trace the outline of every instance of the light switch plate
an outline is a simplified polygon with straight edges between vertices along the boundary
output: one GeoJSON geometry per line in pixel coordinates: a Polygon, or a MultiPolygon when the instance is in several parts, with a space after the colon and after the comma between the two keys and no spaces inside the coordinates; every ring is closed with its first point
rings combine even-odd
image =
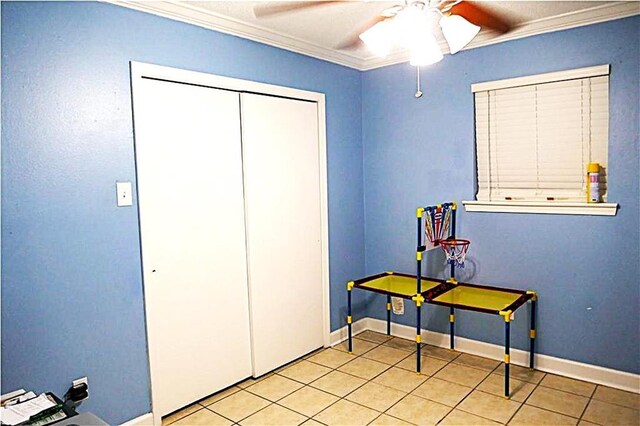
{"type": "Polygon", "coordinates": [[[116,182],[117,202],[118,207],[128,206],[132,206],[132,186],[131,182],[116,182]]]}

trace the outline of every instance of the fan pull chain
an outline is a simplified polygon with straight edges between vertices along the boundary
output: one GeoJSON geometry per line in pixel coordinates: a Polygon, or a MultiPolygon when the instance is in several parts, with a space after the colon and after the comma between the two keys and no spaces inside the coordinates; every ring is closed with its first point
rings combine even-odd
{"type": "Polygon", "coordinates": [[[417,89],[414,95],[416,99],[417,98],[420,98],[423,94],[422,90],[421,92],[420,79],[420,67],[418,66],[416,66],[416,79],[417,89]]]}

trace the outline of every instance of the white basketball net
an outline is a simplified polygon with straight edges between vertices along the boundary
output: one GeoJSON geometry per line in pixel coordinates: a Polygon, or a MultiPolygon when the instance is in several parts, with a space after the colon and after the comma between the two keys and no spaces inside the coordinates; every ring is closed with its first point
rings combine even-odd
{"type": "MultiPolygon", "coordinates": [[[[441,246],[446,256],[448,263],[457,267],[464,268],[464,264],[466,256],[469,245],[468,243],[462,244],[454,244],[440,243],[441,246]]],[[[465,241],[463,240],[456,240],[459,241],[465,241]]]]}

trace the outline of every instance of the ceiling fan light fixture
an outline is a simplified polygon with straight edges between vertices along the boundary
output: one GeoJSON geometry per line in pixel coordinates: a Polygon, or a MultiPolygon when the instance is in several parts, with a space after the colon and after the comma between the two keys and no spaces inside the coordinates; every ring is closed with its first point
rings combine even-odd
{"type": "Polygon", "coordinates": [[[461,16],[450,14],[442,17],[440,21],[440,25],[444,36],[449,46],[451,54],[455,54],[467,45],[480,31],[481,27],[473,24],[461,16]]]}
{"type": "Polygon", "coordinates": [[[443,59],[443,54],[435,38],[432,34],[423,34],[422,38],[411,45],[410,50],[410,65],[415,66],[427,66],[438,62],[443,59]]]}
{"type": "Polygon", "coordinates": [[[398,13],[394,19],[394,23],[396,31],[396,36],[399,43],[404,46],[410,46],[417,42],[427,34],[431,34],[432,30],[429,13],[427,11],[416,6],[409,6],[398,13]]]}
{"type": "Polygon", "coordinates": [[[377,23],[366,31],[359,35],[359,38],[364,42],[368,49],[372,51],[376,56],[384,57],[388,54],[392,47],[393,29],[391,28],[389,20],[384,20],[377,23]]]}

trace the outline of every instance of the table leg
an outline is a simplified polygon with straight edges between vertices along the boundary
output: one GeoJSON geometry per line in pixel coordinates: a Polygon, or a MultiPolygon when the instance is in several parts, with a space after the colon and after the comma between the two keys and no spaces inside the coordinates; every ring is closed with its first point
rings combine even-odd
{"type": "Polygon", "coordinates": [[[535,337],[536,339],[536,326],[535,328],[536,320],[537,298],[535,294],[531,300],[531,313],[530,318],[531,316],[530,339],[530,353],[529,368],[533,369],[534,367],[535,337]]]}
{"type": "Polygon", "coordinates": [[[416,324],[416,348],[417,352],[416,353],[417,373],[420,374],[421,372],[421,306],[420,302],[417,302],[417,306],[416,311],[417,311],[416,324]]]}
{"type": "Polygon", "coordinates": [[[387,295],[387,302],[386,306],[387,310],[387,335],[391,335],[391,296],[389,295],[387,295]]]}
{"type": "Polygon", "coordinates": [[[349,353],[353,353],[352,330],[352,290],[354,285],[353,280],[347,284],[348,297],[347,315],[348,337],[348,349],[349,353]]]}
{"type": "Polygon", "coordinates": [[[510,362],[510,321],[508,317],[505,317],[505,354],[504,358],[505,364],[505,390],[504,397],[508,399],[510,396],[509,388],[510,362]]]}
{"type": "Polygon", "coordinates": [[[455,327],[455,317],[454,308],[450,306],[450,313],[449,317],[450,323],[450,349],[454,351],[455,345],[454,346],[455,327]]]}
{"type": "Polygon", "coordinates": [[[416,304],[416,370],[419,375],[421,372],[421,306],[424,302],[424,297],[420,293],[412,297],[412,299],[416,304]]]}

